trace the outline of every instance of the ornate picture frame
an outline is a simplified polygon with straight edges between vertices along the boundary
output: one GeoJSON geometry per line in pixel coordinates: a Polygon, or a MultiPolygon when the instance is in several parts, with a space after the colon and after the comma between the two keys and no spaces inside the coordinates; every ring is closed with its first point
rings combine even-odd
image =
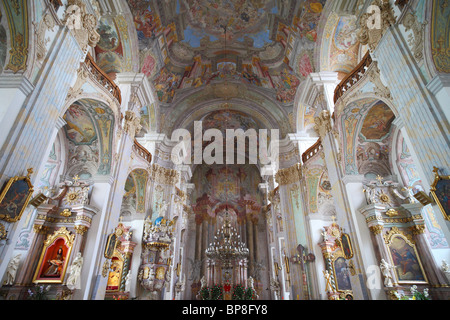
{"type": "Polygon", "coordinates": [[[53,234],[49,234],[47,238],[44,242],[44,246],[42,250],[36,271],[33,279],[33,283],[63,283],[70,257],[75,237],[75,234],[71,233],[67,228],[61,227],[60,229],[55,231],[53,234]]]}
{"type": "Polygon", "coordinates": [[[340,238],[336,239],[337,244],[339,245],[342,251],[345,258],[345,259],[349,260],[349,259],[353,258],[354,254],[350,237],[347,233],[342,233],[340,238]]]}
{"type": "Polygon", "coordinates": [[[104,257],[108,259],[110,259],[113,257],[118,241],[119,241],[117,236],[115,232],[109,235],[107,239],[104,253],[104,257]]]}
{"type": "Polygon", "coordinates": [[[30,177],[33,172],[33,169],[28,169],[28,173],[27,176],[16,176],[9,179],[2,191],[0,195],[0,219],[13,223],[19,221],[25,209],[29,203],[31,199],[33,192],[33,185],[31,184],[30,177]]]}
{"type": "Polygon", "coordinates": [[[433,198],[437,204],[443,215],[446,220],[450,221],[450,175],[444,176],[439,174],[439,168],[434,167],[435,180],[431,185],[430,192],[433,198]]]}
{"type": "Polygon", "coordinates": [[[396,279],[395,283],[402,284],[428,284],[428,280],[414,241],[412,239],[411,235],[407,234],[395,227],[393,227],[384,237],[387,248],[394,266],[394,272],[396,279]]]}
{"type": "Polygon", "coordinates": [[[345,256],[342,254],[333,254],[332,267],[336,285],[337,292],[351,292],[352,290],[351,282],[350,277],[349,270],[345,256]]]}

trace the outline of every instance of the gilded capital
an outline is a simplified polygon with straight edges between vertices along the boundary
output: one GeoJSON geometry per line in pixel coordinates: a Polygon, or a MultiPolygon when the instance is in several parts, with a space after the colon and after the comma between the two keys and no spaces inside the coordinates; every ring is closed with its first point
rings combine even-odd
{"type": "Polygon", "coordinates": [[[289,168],[283,169],[278,170],[275,177],[276,182],[281,185],[286,185],[291,184],[297,182],[301,179],[302,175],[301,164],[297,164],[289,168]]]}
{"type": "Polygon", "coordinates": [[[135,135],[139,133],[141,129],[140,118],[134,112],[130,111],[126,111],[125,113],[123,131],[132,139],[134,139],[135,135]]]}
{"type": "Polygon", "coordinates": [[[87,226],[81,225],[77,225],[74,227],[77,234],[83,235],[87,232],[88,228],[87,226]]]}
{"type": "Polygon", "coordinates": [[[319,135],[322,140],[323,141],[325,137],[328,133],[332,131],[331,118],[329,111],[325,110],[321,112],[319,116],[314,119],[315,124],[314,127],[315,130],[319,135]]]}
{"type": "Polygon", "coordinates": [[[410,228],[413,234],[416,235],[422,234],[425,233],[426,228],[424,224],[420,225],[415,225],[410,228]]]}
{"type": "Polygon", "coordinates": [[[375,235],[381,234],[384,228],[384,226],[382,225],[374,225],[376,226],[372,226],[369,228],[371,232],[375,235]]]}

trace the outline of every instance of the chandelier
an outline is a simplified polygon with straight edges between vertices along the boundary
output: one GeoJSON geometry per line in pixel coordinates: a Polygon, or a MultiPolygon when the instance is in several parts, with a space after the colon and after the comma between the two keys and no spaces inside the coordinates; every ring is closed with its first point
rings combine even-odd
{"type": "Polygon", "coordinates": [[[249,251],[241,240],[240,236],[235,228],[231,226],[231,220],[229,214],[228,207],[225,212],[224,222],[221,228],[217,231],[213,241],[206,250],[206,256],[211,259],[221,261],[223,268],[232,268],[232,261],[236,261],[244,259],[248,257],[249,251]]]}

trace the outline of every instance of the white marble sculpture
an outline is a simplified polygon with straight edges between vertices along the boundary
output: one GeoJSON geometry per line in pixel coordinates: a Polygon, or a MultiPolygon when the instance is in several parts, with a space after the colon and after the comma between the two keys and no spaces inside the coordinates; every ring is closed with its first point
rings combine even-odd
{"type": "Polygon", "coordinates": [[[15,280],[16,275],[20,260],[21,256],[21,254],[18,254],[15,256],[9,261],[6,272],[6,279],[4,284],[7,285],[13,285],[15,280]]]}
{"type": "Polygon", "coordinates": [[[385,279],[384,282],[385,287],[393,287],[392,279],[391,270],[393,267],[383,259],[381,261],[380,268],[383,275],[385,279]]]}
{"type": "Polygon", "coordinates": [[[67,280],[66,285],[70,290],[79,289],[81,289],[80,280],[81,271],[84,260],[79,251],[70,268],[69,271],[70,274],[67,280]]]}

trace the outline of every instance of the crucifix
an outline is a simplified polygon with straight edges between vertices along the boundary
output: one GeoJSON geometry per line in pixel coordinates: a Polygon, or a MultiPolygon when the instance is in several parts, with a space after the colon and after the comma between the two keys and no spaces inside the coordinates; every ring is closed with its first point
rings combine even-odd
{"type": "Polygon", "coordinates": [[[73,179],[76,185],[78,182],[78,180],[80,180],[79,176],[77,175],[73,177],[73,179]]]}
{"type": "Polygon", "coordinates": [[[334,214],[331,218],[332,220],[332,224],[337,224],[336,221],[337,223],[337,219],[335,215],[334,214]]]}
{"type": "Polygon", "coordinates": [[[382,178],[379,174],[376,179],[376,181],[377,179],[379,183],[382,184],[383,180],[383,176],[382,178]]]}

